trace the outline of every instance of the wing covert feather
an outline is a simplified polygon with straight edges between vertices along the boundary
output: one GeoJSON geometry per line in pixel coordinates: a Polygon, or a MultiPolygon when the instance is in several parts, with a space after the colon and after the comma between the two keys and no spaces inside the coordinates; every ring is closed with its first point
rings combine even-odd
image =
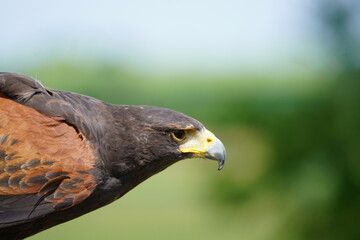
{"type": "Polygon", "coordinates": [[[91,144],[86,138],[73,127],[67,124],[62,117],[53,117],[47,116],[31,108],[18,103],[2,95],[0,99],[0,224],[18,221],[31,217],[71,207],[81,202],[89,196],[96,186],[96,178],[90,173],[95,165],[95,154],[91,144]]]}

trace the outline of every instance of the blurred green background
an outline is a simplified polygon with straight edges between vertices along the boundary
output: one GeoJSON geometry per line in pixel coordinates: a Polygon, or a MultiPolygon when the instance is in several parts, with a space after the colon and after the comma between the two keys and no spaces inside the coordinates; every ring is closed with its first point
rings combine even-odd
{"type": "MultiPolygon", "coordinates": [[[[241,61],[219,59],[220,70],[214,69],[214,65],[195,65],[170,69],[167,62],[158,63],[156,70],[128,65],[125,57],[120,61],[107,54],[99,54],[93,45],[84,47],[86,54],[81,55],[75,50],[65,50],[67,45],[52,46],[23,56],[19,51],[8,62],[5,58],[5,46],[0,61],[0,71],[17,71],[35,77],[48,87],[85,94],[116,104],[154,105],[178,110],[196,118],[202,122],[224,142],[228,153],[228,161],[223,170],[218,173],[216,163],[197,159],[187,160],[173,166],[148,180],[116,202],[84,216],[33,236],[30,240],[63,239],[227,239],[265,240],[299,239],[360,239],[360,40],[360,4],[355,0],[320,0],[316,1],[304,1],[303,22],[317,44],[305,42],[302,50],[307,48],[311,61],[273,64],[271,59],[278,59],[276,55],[266,56],[270,61],[246,68],[241,61]]],[[[270,11],[284,8],[275,4],[294,4],[302,1],[272,1],[270,11]]],[[[177,5],[172,1],[168,1],[163,8],[168,12],[177,5]]],[[[87,10],[84,5],[84,11],[74,18],[93,18],[92,14],[80,15],[87,10]]],[[[225,18],[228,13],[219,11],[216,17],[225,18]]],[[[202,18],[205,10],[197,10],[198,18],[202,18]]],[[[261,41],[271,42],[271,33],[261,41]]],[[[267,15],[258,15],[257,18],[267,21],[267,15]]],[[[230,27],[235,31],[239,23],[234,22],[230,27]]],[[[300,14],[295,6],[290,14],[300,14]]],[[[191,62],[191,56],[185,56],[183,60],[191,62]]],[[[79,37],[85,45],[89,39],[79,37]]],[[[249,53],[259,54],[254,47],[249,53]]],[[[225,5],[234,1],[224,1],[219,5],[225,5]]],[[[66,17],[66,12],[56,12],[62,16],[66,17]]],[[[138,42],[148,41],[139,37],[138,42]]],[[[186,12],[180,14],[181,18],[186,16],[186,12]]],[[[193,8],[190,2],[185,7],[193,8]]],[[[237,16],[237,21],[242,21],[241,16],[237,16]]],[[[16,41],[7,46],[16,46],[16,41]]],[[[11,26],[12,20],[5,23],[11,26]]],[[[290,34],[285,30],[281,34],[290,34]]]]}

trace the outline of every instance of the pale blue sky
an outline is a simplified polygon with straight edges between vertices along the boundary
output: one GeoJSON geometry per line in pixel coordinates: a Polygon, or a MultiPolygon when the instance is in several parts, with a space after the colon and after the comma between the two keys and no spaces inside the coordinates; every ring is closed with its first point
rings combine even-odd
{"type": "Polygon", "coordinates": [[[314,44],[314,34],[315,27],[311,24],[313,20],[314,0],[260,0],[256,1],[226,0],[185,0],[181,1],[167,0],[138,0],[126,1],[108,0],[93,2],[82,0],[72,1],[68,0],[56,1],[34,0],[30,1],[2,0],[1,4],[0,25],[1,32],[0,45],[0,67],[15,62],[26,64],[39,61],[53,54],[66,58],[73,55],[78,56],[105,58],[122,62],[126,64],[147,69],[211,69],[216,70],[239,69],[267,69],[288,64],[290,68],[308,61],[316,61],[318,51],[314,44]]]}

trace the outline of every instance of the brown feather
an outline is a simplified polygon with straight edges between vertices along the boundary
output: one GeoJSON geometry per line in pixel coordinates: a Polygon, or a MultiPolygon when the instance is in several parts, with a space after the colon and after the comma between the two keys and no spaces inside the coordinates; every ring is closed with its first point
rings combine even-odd
{"type": "Polygon", "coordinates": [[[89,196],[96,186],[96,180],[92,174],[82,174],[78,172],[90,173],[94,167],[95,163],[95,155],[90,143],[72,127],[65,123],[61,117],[50,117],[42,114],[33,109],[15,102],[0,95],[0,195],[45,194],[44,189],[50,186],[56,187],[54,193],[44,198],[45,201],[54,203],[54,208],[61,209],[73,206],[81,202],[89,196]],[[51,183],[57,182],[57,186],[51,183]]]}

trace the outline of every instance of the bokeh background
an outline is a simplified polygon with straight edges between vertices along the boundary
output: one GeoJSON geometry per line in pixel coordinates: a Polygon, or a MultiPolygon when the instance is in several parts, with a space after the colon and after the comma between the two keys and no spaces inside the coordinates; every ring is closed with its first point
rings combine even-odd
{"type": "Polygon", "coordinates": [[[217,171],[215,162],[196,159],[184,161],[151,178],[113,204],[29,238],[33,240],[82,239],[244,239],[248,240],[315,239],[360,239],[360,3],[356,0],[275,0],[261,1],[211,0],[97,1],[18,1],[2,0],[0,19],[0,71],[15,71],[32,76],[48,87],[82,93],[116,104],[154,105],[178,110],[199,119],[223,141],[228,150],[228,162],[222,171],[217,171]]]}

